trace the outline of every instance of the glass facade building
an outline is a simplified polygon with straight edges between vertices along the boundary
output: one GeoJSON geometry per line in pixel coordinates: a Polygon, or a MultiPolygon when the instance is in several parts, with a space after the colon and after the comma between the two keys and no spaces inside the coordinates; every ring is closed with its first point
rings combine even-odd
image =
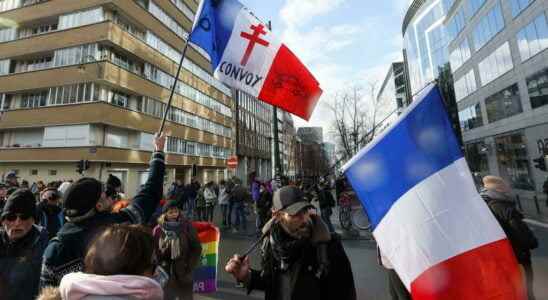
{"type": "Polygon", "coordinates": [[[456,0],[447,2],[452,5],[446,12],[446,19],[443,23],[449,35],[447,47],[453,77],[466,158],[472,171],[480,175],[492,174],[504,177],[524,199],[532,199],[535,194],[541,197],[542,187],[548,173],[535,168],[533,160],[539,158],[548,158],[548,147],[543,146],[548,137],[548,2],[540,0],[456,0]]]}

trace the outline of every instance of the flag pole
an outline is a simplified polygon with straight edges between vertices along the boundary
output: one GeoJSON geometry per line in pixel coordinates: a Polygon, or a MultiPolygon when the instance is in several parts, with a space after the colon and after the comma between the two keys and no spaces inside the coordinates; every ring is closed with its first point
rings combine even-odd
{"type": "MultiPolygon", "coordinates": [[[[182,52],[181,58],[178,67],[174,81],[172,86],[168,102],[165,110],[163,116],[162,120],[161,125],[158,132],[161,135],[165,126],[166,119],[169,112],[177,84],[178,80],[183,64],[186,54],[191,38],[193,31],[194,28],[192,28],[189,34],[182,52]]],[[[196,18],[200,18],[199,17],[200,12],[198,11],[195,16],[193,21],[193,25],[196,21],[196,18]]],[[[201,0],[198,7],[200,7],[200,5],[203,0],[201,0]]]]}

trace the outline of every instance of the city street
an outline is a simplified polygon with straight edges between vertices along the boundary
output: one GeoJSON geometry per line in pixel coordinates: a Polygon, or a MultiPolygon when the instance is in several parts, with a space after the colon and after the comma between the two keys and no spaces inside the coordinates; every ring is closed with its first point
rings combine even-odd
{"type": "MultiPolygon", "coordinates": [[[[344,239],[343,244],[352,266],[358,299],[371,300],[390,300],[387,284],[386,276],[383,269],[377,263],[375,242],[367,238],[367,234],[362,233],[359,239],[344,239]]],[[[235,282],[230,275],[224,272],[224,265],[232,254],[245,251],[254,240],[252,237],[222,231],[221,235],[219,267],[218,268],[219,288],[217,293],[206,295],[201,295],[195,298],[204,300],[213,299],[263,299],[263,293],[256,291],[252,292],[248,297],[244,289],[235,287],[235,282]]],[[[540,244],[539,248],[533,251],[533,261],[535,276],[535,292],[538,300],[548,299],[548,286],[544,283],[548,282],[548,225],[543,226],[528,224],[537,237],[540,244]]],[[[256,252],[252,259],[252,265],[257,268],[259,263],[256,252]]],[[[333,222],[341,233],[338,221],[333,213],[333,222]]],[[[254,228],[254,224],[250,223],[248,228],[254,228]]]]}

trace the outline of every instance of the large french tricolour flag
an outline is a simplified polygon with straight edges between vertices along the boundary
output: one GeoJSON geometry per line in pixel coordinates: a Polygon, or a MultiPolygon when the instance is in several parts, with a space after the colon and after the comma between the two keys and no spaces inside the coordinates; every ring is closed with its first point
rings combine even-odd
{"type": "Polygon", "coordinates": [[[343,167],[345,174],[365,208],[373,229],[373,234],[383,255],[394,268],[414,299],[441,299],[445,300],[490,299],[520,300],[525,299],[524,287],[517,262],[506,236],[487,206],[477,192],[470,172],[452,129],[437,86],[433,85],[426,88],[400,118],[343,167]]]}
{"type": "Polygon", "coordinates": [[[286,46],[276,39],[264,23],[260,21],[246,8],[236,0],[202,0],[190,37],[190,41],[205,50],[210,56],[215,77],[231,86],[307,120],[309,119],[322,92],[316,79],[290,50],[286,46]]]}

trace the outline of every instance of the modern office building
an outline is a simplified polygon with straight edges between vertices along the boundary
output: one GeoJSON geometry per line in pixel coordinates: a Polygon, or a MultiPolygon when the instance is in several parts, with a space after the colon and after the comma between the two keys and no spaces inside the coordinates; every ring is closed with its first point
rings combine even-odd
{"type": "Polygon", "coordinates": [[[323,128],[321,127],[299,127],[297,130],[297,134],[303,143],[315,143],[319,144],[323,143],[323,128]]]}
{"type": "Polygon", "coordinates": [[[407,67],[410,84],[409,85],[410,95],[414,95],[427,85],[438,77],[440,71],[448,62],[448,53],[447,49],[448,37],[443,21],[450,5],[451,0],[413,0],[405,14],[402,27],[402,32],[404,39],[404,57],[407,67]]]}
{"type": "Polygon", "coordinates": [[[410,99],[408,93],[405,66],[404,62],[393,62],[390,66],[386,76],[380,88],[376,98],[376,106],[378,111],[375,122],[378,123],[379,133],[391,124],[409,103],[410,99]]]}
{"type": "MultiPolygon", "coordinates": [[[[193,0],[2,0],[0,6],[0,108],[3,112],[0,122],[0,174],[15,169],[21,177],[31,181],[43,180],[76,179],[82,176],[76,172],[77,161],[88,160],[90,164],[84,175],[104,179],[111,173],[118,175],[122,180],[127,193],[131,196],[146,177],[154,132],[158,130],[185,42],[198,4],[193,0]]],[[[233,148],[233,120],[231,90],[211,77],[208,57],[202,50],[192,45],[187,53],[183,71],[177,81],[176,90],[166,125],[167,141],[167,184],[176,178],[188,181],[194,168],[200,181],[217,180],[227,175],[225,169],[226,159],[233,148]]]]}
{"type": "Polygon", "coordinates": [[[236,154],[238,157],[238,166],[235,174],[247,184],[248,175],[252,172],[256,172],[257,176],[260,180],[267,180],[272,178],[272,119],[272,105],[257,99],[246,93],[239,90],[233,90],[235,106],[236,132],[235,140],[236,144],[236,154]]]}
{"type": "Polygon", "coordinates": [[[547,179],[548,173],[535,168],[533,160],[548,156],[548,49],[548,0],[456,0],[450,8],[446,22],[450,33],[449,54],[455,85],[455,92],[459,110],[459,116],[468,161],[472,170],[480,175],[493,174],[506,178],[519,193],[531,196],[534,192],[541,193],[543,182],[547,179]]]}

